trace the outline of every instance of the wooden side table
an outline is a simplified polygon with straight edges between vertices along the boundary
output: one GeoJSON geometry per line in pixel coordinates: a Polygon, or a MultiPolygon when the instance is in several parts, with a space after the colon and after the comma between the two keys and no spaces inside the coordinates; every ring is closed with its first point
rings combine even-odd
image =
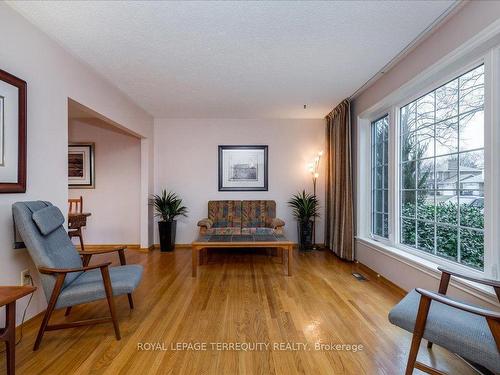
{"type": "Polygon", "coordinates": [[[16,339],[15,335],[16,321],[16,301],[21,298],[35,291],[37,287],[27,286],[0,286],[0,307],[6,306],[6,311],[5,328],[0,329],[0,341],[6,341],[7,372],[8,375],[15,375],[15,351],[16,339]]]}

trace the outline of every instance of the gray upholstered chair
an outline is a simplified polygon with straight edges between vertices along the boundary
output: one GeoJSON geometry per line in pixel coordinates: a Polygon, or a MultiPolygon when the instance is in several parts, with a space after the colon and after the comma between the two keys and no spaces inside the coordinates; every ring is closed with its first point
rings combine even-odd
{"type": "Polygon", "coordinates": [[[45,331],[68,328],[97,323],[112,322],[117,340],[121,338],[115,310],[113,296],[128,294],[130,308],[133,308],[132,293],[140,281],[143,269],[141,265],[125,265],[124,248],[120,248],[98,251],[77,251],[63,227],[64,217],[60,210],[49,202],[37,201],[17,202],[12,207],[15,225],[32,259],[39,270],[42,284],[48,304],[34,347],[34,351],[38,349],[45,331]],[[72,306],[107,298],[111,316],[81,321],[49,325],[49,320],[54,309],[67,307],[66,315],[68,315],[72,306]],[[109,267],[111,262],[88,266],[91,255],[114,251],[119,253],[121,266],[109,267]]]}
{"type": "Polygon", "coordinates": [[[430,374],[442,374],[442,372],[416,361],[421,339],[428,339],[428,349],[432,348],[433,343],[445,348],[469,361],[484,367],[495,373],[500,373],[500,312],[491,310],[461,302],[446,296],[446,294],[451,276],[458,277],[493,287],[500,302],[500,281],[472,277],[438,267],[442,274],[438,293],[432,292],[418,288],[408,293],[389,313],[390,322],[414,334],[413,336],[406,369],[406,375],[412,374],[415,368],[430,374]]]}

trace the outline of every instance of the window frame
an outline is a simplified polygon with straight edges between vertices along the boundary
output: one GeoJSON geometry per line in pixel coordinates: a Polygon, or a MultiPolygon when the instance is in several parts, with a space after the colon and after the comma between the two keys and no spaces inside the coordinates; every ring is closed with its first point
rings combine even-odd
{"type": "Polygon", "coordinates": [[[477,54],[473,57],[468,56],[448,63],[441,62],[432,67],[431,73],[416,78],[407,85],[390,94],[375,106],[364,111],[358,118],[358,178],[358,221],[357,239],[370,239],[384,243],[388,248],[402,251],[422,259],[422,263],[429,262],[485,277],[498,278],[498,268],[500,264],[500,248],[494,249],[500,240],[500,212],[494,208],[500,208],[500,162],[492,150],[500,150],[500,129],[495,129],[500,120],[500,104],[495,108],[491,103],[500,103],[500,47],[497,46],[477,54]],[[484,203],[484,267],[483,271],[405,245],[400,243],[401,231],[399,223],[400,177],[399,173],[400,153],[400,124],[399,114],[402,107],[477,67],[484,63],[485,94],[484,107],[484,203]],[[371,126],[373,120],[382,117],[385,112],[389,115],[389,228],[389,239],[371,234],[372,217],[371,212],[372,203],[371,184],[371,126]],[[368,145],[370,151],[368,159],[363,151],[368,145]],[[362,210],[369,210],[369,218],[363,217],[362,210]],[[364,163],[370,165],[368,171],[364,163]],[[411,92],[410,96],[401,94],[411,92]],[[362,197],[368,193],[370,198],[362,197]],[[367,130],[370,136],[366,136],[367,130]]]}
{"type": "MultiPolygon", "coordinates": [[[[419,95],[412,95],[409,100],[401,101],[394,108],[397,113],[394,124],[397,129],[397,137],[395,140],[395,149],[393,151],[397,160],[395,167],[397,176],[396,195],[397,216],[395,218],[395,230],[397,237],[394,243],[399,249],[412,253],[425,259],[429,256],[428,260],[432,261],[439,264],[438,260],[443,260],[451,266],[461,266],[467,271],[477,271],[484,275],[484,271],[486,267],[486,207],[488,206],[489,198],[486,194],[486,175],[490,173],[487,169],[486,154],[487,133],[486,96],[487,84],[485,55],[447,74],[440,80],[435,83],[428,86],[424,89],[420,90],[419,95]],[[484,140],[483,144],[485,185],[483,193],[484,205],[484,228],[479,231],[483,231],[483,245],[484,249],[483,260],[483,270],[466,265],[457,261],[449,260],[445,258],[405,244],[401,243],[401,225],[400,201],[401,197],[400,174],[401,152],[400,148],[401,138],[400,112],[402,108],[418,100],[471,71],[482,65],[484,66],[484,86],[485,99],[483,104],[484,120],[484,140]]],[[[456,154],[458,156],[463,153],[475,151],[460,151],[458,148],[457,151],[448,155],[456,154]]],[[[458,223],[450,226],[457,229],[461,228],[468,229],[458,223]]],[[[455,190],[460,191],[460,176],[458,176],[458,186],[455,190]]],[[[435,159],[444,155],[435,156],[421,160],[435,159]]],[[[438,223],[435,218],[433,222],[434,226],[438,223]]],[[[463,114],[457,113],[457,118],[463,114]]],[[[491,122],[487,125],[491,126],[491,122]]],[[[474,230],[480,229],[470,228],[474,230]]]]}
{"type": "Polygon", "coordinates": [[[484,218],[484,267],[482,271],[478,269],[432,254],[426,252],[401,243],[401,229],[399,225],[400,213],[399,202],[400,198],[400,173],[399,169],[400,159],[400,121],[399,116],[395,116],[393,124],[397,133],[394,142],[395,147],[391,152],[397,161],[395,169],[391,171],[397,176],[397,183],[395,193],[395,201],[397,208],[396,220],[394,230],[396,233],[396,237],[392,245],[399,249],[437,264],[460,269],[466,272],[482,275],[489,275],[488,268],[491,268],[491,252],[494,250],[487,243],[486,233],[490,231],[491,223],[487,221],[487,216],[489,209],[491,196],[490,191],[487,187],[488,176],[492,173],[490,164],[487,160],[486,156],[487,144],[487,135],[492,125],[487,119],[490,115],[491,108],[487,103],[487,96],[488,89],[491,85],[491,76],[486,72],[492,69],[488,67],[487,54],[459,66],[459,68],[454,69],[418,91],[418,92],[411,96],[399,101],[394,107],[395,112],[399,114],[401,109],[408,104],[420,98],[484,63],[485,94],[484,113],[484,160],[484,172],[485,178],[484,199],[485,203],[484,218]]]}

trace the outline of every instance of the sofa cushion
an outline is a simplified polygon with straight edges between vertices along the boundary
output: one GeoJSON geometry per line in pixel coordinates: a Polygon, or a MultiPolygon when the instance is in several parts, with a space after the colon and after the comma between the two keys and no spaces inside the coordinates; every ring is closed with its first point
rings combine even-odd
{"type": "Polygon", "coordinates": [[[246,200],[242,202],[242,228],[271,227],[271,222],[276,216],[276,205],[275,201],[269,200],[246,200]]]}
{"type": "Polygon", "coordinates": [[[274,234],[275,232],[276,231],[272,228],[262,227],[258,227],[254,228],[242,228],[241,230],[241,234],[246,235],[253,234],[262,235],[260,234],[265,235],[274,234]]]}
{"type": "Polygon", "coordinates": [[[208,201],[208,217],[213,223],[213,228],[241,227],[241,201],[235,200],[225,200],[221,201],[208,201]]]}
{"type": "MultiPolygon", "coordinates": [[[[463,311],[432,300],[423,337],[428,340],[449,350],[467,359],[483,366],[496,373],[500,373],[500,355],[485,318],[480,316],[463,311]]],[[[389,322],[413,333],[420,300],[420,295],[416,290],[412,290],[389,312],[389,322]]]]}
{"type": "Polygon", "coordinates": [[[206,230],[206,234],[227,235],[240,235],[241,233],[241,228],[239,227],[211,227],[213,228],[209,228],[206,230]]]}

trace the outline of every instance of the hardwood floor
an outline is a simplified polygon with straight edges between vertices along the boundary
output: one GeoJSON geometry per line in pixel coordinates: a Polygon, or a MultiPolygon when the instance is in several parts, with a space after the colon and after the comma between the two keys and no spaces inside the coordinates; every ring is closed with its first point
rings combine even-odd
{"type": "MultiPolygon", "coordinates": [[[[341,262],[328,251],[300,254],[295,250],[293,277],[284,276],[278,258],[241,252],[229,254],[217,253],[210,255],[209,264],[200,267],[197,279],[191,277],[191,251],[181,248],[173,253],[161,253],[156,250],[148,254],[128,250],[127,259],[129,263],[142,263],[145,268],[143,281],[134,295],[136,309],[130,312],[126,295],[115,299],[122,336],[121,341],[116,341],[111,323],[61,331],[47,332],[38,351],[31,351],[42,316],[36,317],[25,324],[23,341],[17,346],[17,374],[300,374],[403,374],[410,343],[411,335],[391,325],[387,319],[388,310],[403,296],[398,290],[371,276],[367,282],[357,281],[351,274],[357,265],[341,262]],[[216,350],[209,343],[260,343],[263,350],[248,351],[216,350]],[[315,343],[364,345],[361,351],[315,350],[315,343]],[[198,343],[207,345],[207,351],[171,350],[182,343],[198,343]],[[137,350],[141,346],[145,348],[152,343],[158,346],[156,351],[137,350]],[[281,344],[294,344],[294,348],[276,347],[281,344]]],[[[435,365],[451,374],[474,374],[461,360],[436,346],[429,352],[423,342],[419,357],[422,362],[435,365]]],[[[75,320],[84,318],[106,316],[109,309],[104,301],[75,307],[69,317],[64,318],[64,308],[56,312],[53,321],[75,320]]],[[[0,359],[0,374],[6,370],[3,354],[0,359]]],[[[106,255],[93,261],[113,258],[106,255]]]]}

